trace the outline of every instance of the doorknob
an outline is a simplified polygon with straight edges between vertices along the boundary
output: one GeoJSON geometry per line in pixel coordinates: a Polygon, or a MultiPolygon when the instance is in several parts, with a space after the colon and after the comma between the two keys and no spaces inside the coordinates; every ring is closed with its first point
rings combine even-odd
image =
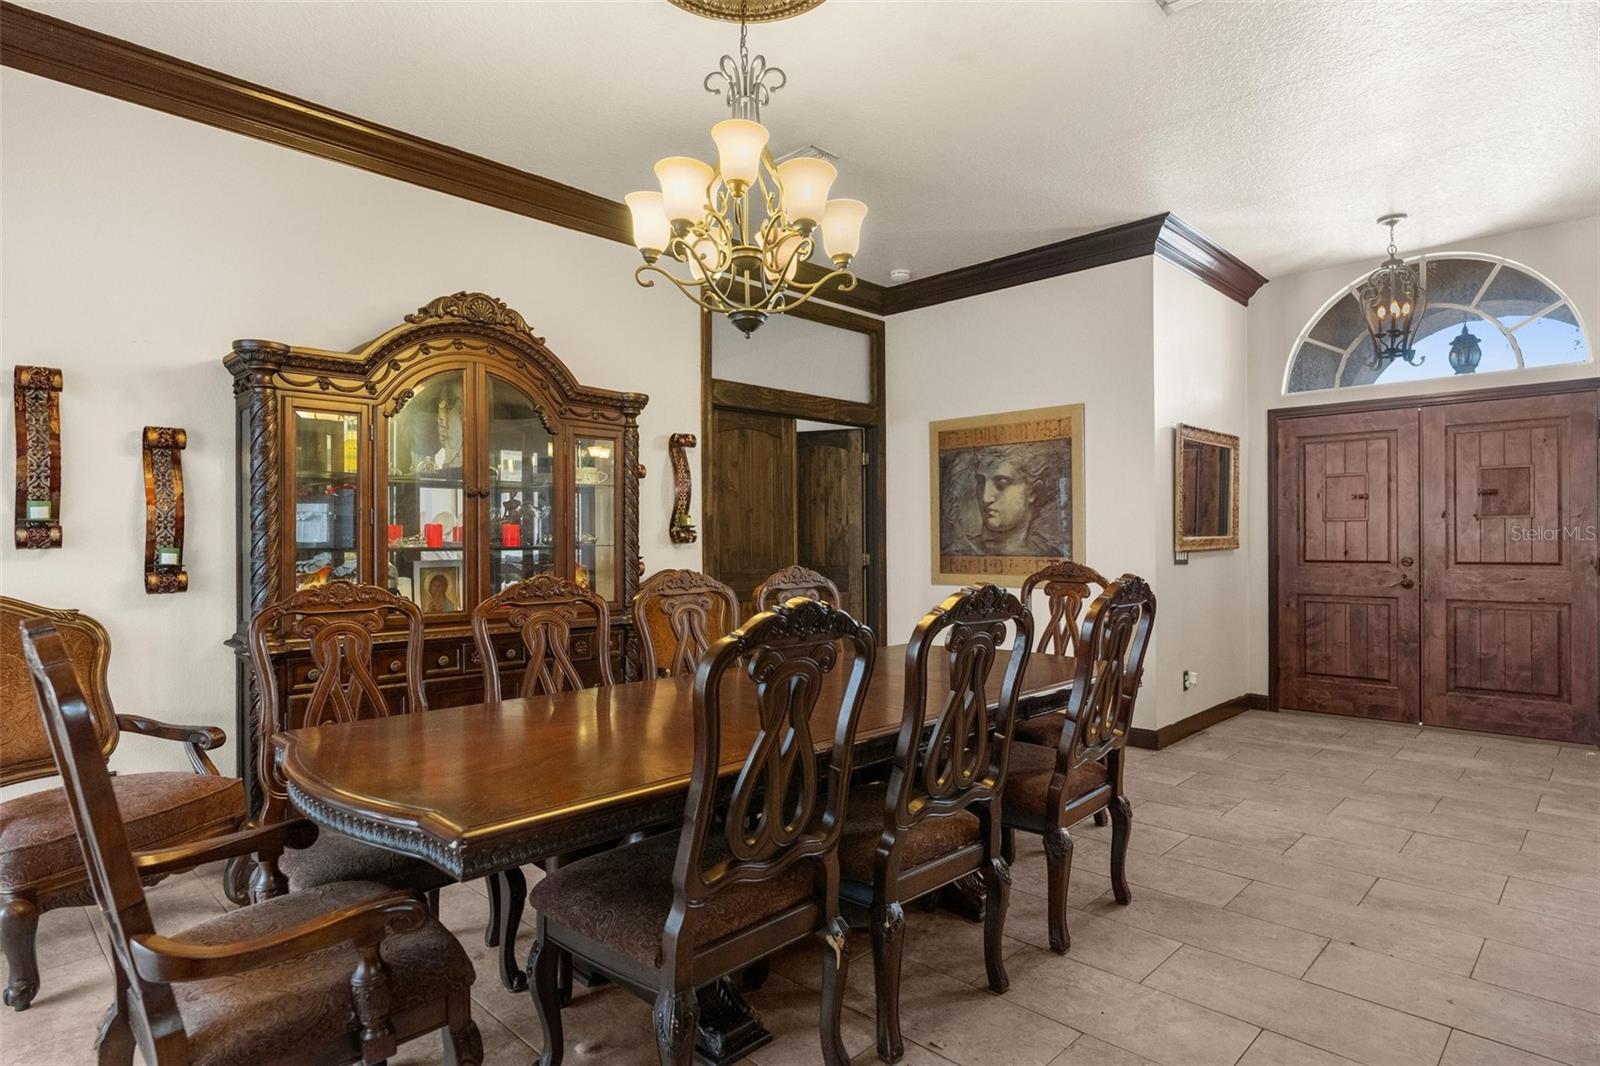
{"type": "Polygon", "coordinates": [[[1404,576],[1399,583],[1399,587],[1403,589],[1412,589],[1415,585],[1414,580],[1408,576],[1404,576]]]}

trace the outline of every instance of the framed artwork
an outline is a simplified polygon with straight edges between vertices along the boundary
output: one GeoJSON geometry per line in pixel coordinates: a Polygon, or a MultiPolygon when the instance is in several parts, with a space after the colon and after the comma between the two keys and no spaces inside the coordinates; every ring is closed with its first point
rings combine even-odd
{"type": "Polygon", "coordinates": [[[978,580],[1019,587],[1027,576],[1052,561],[1081,558],[1083,535],[1084,406],[1079,404],[935,422],[930,423],[932,581],[937,584],[968,584],[978,580]]]}
{"type": "Polygon", "coordinates": [[[463,564],[460,558],[448,559],[423,559],[413,562],[412,597],[425,615],[453,613],[464,610],[462,586],[463,564]]]}
{"type": "Polygon", "coordinates": [[[1234,550],[1239,548],[1239,509],[1240,437],[1179,423],[1175,430],[1174,481],[1174,551],[1182,553],[1199,551],[1234,550]]]}

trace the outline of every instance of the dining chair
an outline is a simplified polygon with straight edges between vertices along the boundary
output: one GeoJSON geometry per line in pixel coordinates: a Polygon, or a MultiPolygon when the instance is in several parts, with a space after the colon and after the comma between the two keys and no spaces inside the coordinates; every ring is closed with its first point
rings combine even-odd
{"type": "MultiPolygon", "coordinates": [[[[1032,610],[1035,590],[1042,586],[1046,599],[1048,615],[1043,626],[1038,627],[1039,638],[1036,648],[1038,653],[1067,655],[1076,653],[1079,625],[1084,603],[1091,598],[1094,586],[1102,589],[1108,584],[1107,579],[1091,567],[1069,560],[1061,560],[1043,567],[1025,579],[1019,597],[1024,606],[1032,610]]],[[[1056,713],[1017,722],[1016,739],[1031,743],[1053,746],[1059,741],[1066,719],[1064,714],[1056,713]]]]}
{"type": "Polygon", "coordinates": [[[483,1041],[471,1017],[472,966],[461,946],[416,896],[370,883],[336,883],[255,903],[166,937],[155,930],[142,881],[249,854],[265,866],[315,837],[315,827],[301,819],[261,825],[220,837],[135,854],[102,751],[96,713],[79,682],[67,645],[55,623],[36,619],[23,624],[21,641],[48,740],[63,779],[91,893],[104,918],[116,996],[96,1038],[99,1063],[131,1066],[136,1046],[150,1066],[293,1062],[383,1062],[404,1041],[443,1028],[446,1063],[480,1065],[483,1041]]]}
{"type": "Polygon", "coordinates": [[[562,958],[575,956],[637,994],[653,999],[658,1055],[663,1064],[691,1063],[699,1014],[696,992],[792,943],[814,936],[823,942],[821,1052],[829,1066],[849,1061],[840,1033],[847,960],[846,925],[838,913],[838,848],[846,810],[856,729],[874,662],[876,639],[870,629],[831,605],[797,597],[716,641],[700,661],[695,676],[693,761],[682,829],[563,865],[536,885],[529,899],[538,911],[536,943],[528,965],[544,1036],[543,1066],[558,1066],[564,1055],[558,970],[562,958]],[[722,790],[723,735],[754,736],[729,793],[722,790]],[[833,729],[826,765],[819,766],[813,724],[833,729]]]}
{"type": "Polygon", "coordinates": [[[976,872],[984,885],[984,954],[990,990],[1001,994],[1009,987],[1001,953],[1010,877],[1002,852],[1001,807],[1011,737],[1021,685],[1031,651],[1032,619],[1018,597],[993,585],[970,586],[948,597],[920,620],[906,649],[903,714],[888,784],[857,785],[852,791],[840,853],[841,895],[853,920],[865,918],[872,940],[877,1011],[877,1051],[883,1062],[896,1062],[904,1052],[898,1008],[905,929],[903,905],[976,872]],[[1010,629],[1010,648],[993,714],[988,707],[987,686],[1010,629]],[[929,667],[934,657],[944,657],[948,667],[949,689],[930,690],[929,667]]]}
{"type": "MultiPolygon", "coordinates": [[[[591,640],[600,686],[615,684],[610,659],[610,614],[604,597],[556,575],[534,575],[479,603],[470,614],[477,657],[484,671],[484,703],[498,703],[502,697],[502,659],[525,666],[516,696],[523,699],[587,687],[574,662],[572,627],[585,621],[594,625],[591,640]],[[509,627],[520,635],[520,646],[498,654],[492,633],[497,627],[509,627]]],[[[523,991],[527,980],[520,968],[516,942],[527,891],[526,876],[520,867],[512,867],[486,877],[491,913],[484,940],[487,947],[499,948],[502,981],[510,991],[523,991]]],[[[543,864],[549,870],[567,860],[567,856],[553,856],[543,864]]],[[[570,987],[567,974],[563,975],[563,992],[570,987]]]]}
{"type": "Polygon", "coordinates": [[[1124,789],[1126,744],[1156,610],[1156,599],[1144,579],[1126,573],[1108,585],[1092,603],[1081,627],[1067,718],[1070,726],[1053,747],[1020,742],[1014,744],[1002,804],[1007,860],[1013,855],[1015,831],[1041,834],[1046,857],[1048,930],[1051,949],[1062,954],[1071,948],[1066,913],[1073,846],[1070,827],[1090,814],[1109,810],[1112,831],[1110,875],[1116,901],[1125,905],[1132,898],[1125,878],[1125,860],[1131,828],[1131,808],[1124,789]]]}
{"type": "Polygon", "coordinates": [[[752,600],[755,610],[759,611],[771,608],[797,595],[818,599],[835,606],[842,606],[842,599],[838,588],[831,580],[814,570],[797,565],[777,570],[754,589],[752,600]]]}
{"type": "MultiPolygon", "coordinates": [[[[424,635],[421,611],[413,602],[378,586],[351,582],[333,582],[297,592],[262,609],[252,618],[249,629],[251,658],[262,714],[267,716],[257,773],[265,804],[258,820],[269,823],[294,817],[291,798],[265,738],[282,731],[427,710],[422,661],[424,635]],[[306,698],[280,699],[280,680],[270,655],[273,641],[305,641],[312,663],[304,677],[313,687],[306,698]],[[401,625],[403,647],[378,651],[376,636],[401,625]]],[[[325,831],[311,848],[286,854],[281,867],[289,889],[297,891],[333,882],[359,880],[433,892],[451,879],[425,861],[362,842],[335,831],[325,831]]]]}
{"type": "MultiPolygon", "coordinates": [[[[54,623],[60,646],[86,680],[85,700],[102,762],[110,757],[123,732],[183,743],[193,772],[153,772],[116,775],[111,785],[129,842],[140,848],[171,846],[238,829],[246,820],[245,794],[240,779],[221,776],[207,754],[225,742],[222,730],[212,727],[171,725],[142,717],[115,713],[106,679],[112,643],[102,624],[75,610],[58,610],[0,596],[0,786],[56,775],[56,766],[31,687],[19,627],[28,620],[54,623]]],[[[54,908],[82,905],[91,899],[81,851],[76,844],[67,794],[58,786],[0,801],[0,940],[8,970],[3,1002],[18,1011],[28,1009],[41,987],[36,940],[39,915],[54,908]]]]}
{"type": "Polygon", "coordinates": [[[642,583],[633,600],[633,619],[642,647],[643,672],[645,677],[665,677],[694,672],[701,657],[715,640],[739,626],[738,598],[729,586],[697,570],[671,569],[656,572],[642,583]]]}

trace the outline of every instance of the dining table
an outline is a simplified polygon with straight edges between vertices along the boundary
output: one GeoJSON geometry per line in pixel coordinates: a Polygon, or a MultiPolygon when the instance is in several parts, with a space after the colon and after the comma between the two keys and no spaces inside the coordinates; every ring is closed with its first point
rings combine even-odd
{"type": "MultiPolygon", "coordinates": [[[[527,884],[521,867],[682,824],[689,783],[695,732],[694,678],[687,674],[487,703],[436,708],[426,712],[319,725],[275,734],[275,761],[293,805],[315,824],[372,845],[421,858],[458,881],[491,878],[491,943],[498,943],[501,982],[515,992],[527,987],[515,950],[527,884]]],[[[906,646],[879,647],[860,715],[853,758],[858,771],[892,760],[904,712],[906,646]]],[[[734,1061],[771,1038],[734,983],[728,977],[701,991],[699,1054],[715,1063],[734,1061]]],[[[741,766],[759,727],[755,686],[742,671],[729,671],[723,682],[721,774],[730,782],[741,766]]],[[[1066,708],[1075,663],[1070,656],[1034,653],[1025,670],[1017,715],[1030,718],[1066,708]]],[[[821,758],[831,746],[846,670],[835,669],[820,687],[811,730],[821,758]]],[[[949,684],[947,656],[929,656],[929,725],[949,684]]],[[[987,694],[993,710],[1010,653],[1000,651],[988,677],[987,694]]]]}

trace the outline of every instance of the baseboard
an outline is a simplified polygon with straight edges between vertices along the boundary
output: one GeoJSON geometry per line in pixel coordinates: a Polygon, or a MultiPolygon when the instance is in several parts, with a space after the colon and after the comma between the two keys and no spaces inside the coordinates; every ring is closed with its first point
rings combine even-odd
{"type": "Polygon", "coordinates": [[[1155,730],[1132,728],[1129,733],[1129,744],[1134,747],[1152,750],[1163,749],[1211,726],[1251,709],[1264,709],[1267,705],[1267,698],[1259,694],[1248,693],[1211,707],[1155,730]]]}

